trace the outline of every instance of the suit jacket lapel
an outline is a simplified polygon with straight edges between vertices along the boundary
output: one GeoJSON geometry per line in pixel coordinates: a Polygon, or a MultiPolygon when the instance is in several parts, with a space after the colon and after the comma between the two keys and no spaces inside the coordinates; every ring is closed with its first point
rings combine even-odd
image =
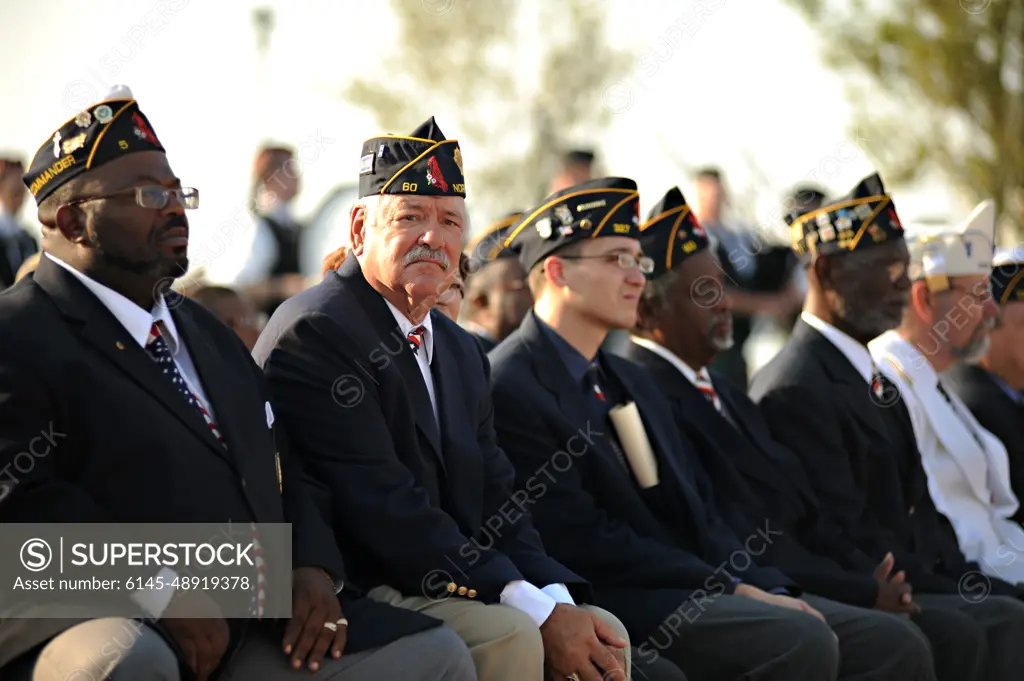
{"type": "MultiPolygon", "coordinates": [[[[227,443],[229,457],[241,445],[243,429],[254,425],[243,423],[242,415],[233,410],[238,401],[231,398],[231,393],[234,389],[230,373],[224,370],[224,365],[215,349],[187,309],[179,307],[172,312],[178,332],[186,346],[205,393],[213,407],[215,421],[219,431],[227,443]]],[[[224,448],[206,427],[207,442],[220,453],[224,453],[224,448]]],[[[240,456],[236,461],[247,459],[240,456]]]]}
{"type": "Polygon", "coordinates": [[[554,395],[569,421],[582,427],[589,419],[581,387],[573,383],[567,369],[559,359],[557,350],[543,335],[532,310],[524,318],[520,331],[523,340],[530,349],[537,379],[544,387],[554,395]]]}
{"type": "MultiPolygon", "coordinates": [[[[530,350],[535,375],[539,383],[554,395],[562,412],[569,423],[579,428],[585,428],[592,419],[588,411],[581,386],[574,383],[567,369],[558,356],[557,349],[544,336],[531,309],[523,322],[519,331],[523,341],[530,350]]],[[[595,438],[593,442],[595,447],[618,471],[622,469],[616,454],[603,438],[595,438]]],[[[607,424],[596,424],[595,431],[604,432],[607,424]]]]}
{"type": "MultiPolygon", "coordinates": [[[[870,394],[870,386],[839,348],[817,331],[801,320],[794,327],[794,337],[806,344],[810,353],[816,357],[825,372],[845,395],[840,398],[840,403],[848,405],[855,418],[869,431],[891,443],[891,437],[878,411],[879,407],[872,401],[870,394]]],[[[810,410],[814,405],[807,405],[810,410]]]]}
{"type": "Polygon", "coordinates": [[[653,421],[649,416],[655,412],[648,397],[649,393],[638,386],[624,373],[612,371],[615,377],[622,386],[628,398],[636,402],[644,427],[658,463],[659,471],[659,481],[661,485],[674,487],[683,494],[687,503],[696,514],[699,510],[696,505],[703,506],[698,497],[698,491],[688,483],[689,477],[685,470],[688,463],[683,458],[687,452],[678,451],[671,445],[674,441],[664,429],[663,425],[653,421]]]}
{"type": "MultiPolygon", "coordinates": [[[[380,342],[371,355],[379,351],[381,358],[393,362],[403,377],[412,408],[416,425],[430,445],[444,471],[444,461],[437,424],[424,380],[415,355],[383,297],[366,281],[356,258],[351,253],[336,273],[347,281],[380,342]]],[[[377,363],[372,355],[367,361],[377,363]]]]}
{"type": "Polygon", "coordinates": [[[169,379],[163,374],[149,355],[129,334],[102,302],[69,273],[43,255],[33,278],[51,297],[65,315],[80,324],[82,337],[142,388],[156,399],[215,452],[222,457],[228,458],[227,454],[211,433],[198,410],[188,404],[169,379]]]}
{"type": "Polygon", "coordinates": [[[448,481],[450,489],[483,489],[483,462],[478,454],[477,439],[477,425],[459,417],[469,412],[460,400],[465,398],[459,367],[459,359],[453,348],[456,341],[440,319],[434,318],[435,341],[433,349],[432,371],[441,427],[441,447],[447,466],[448,481]],[[464,451],[471,455],[464,456],[464,451]]]}
{"type": "MultiPolygon", "coordinates": [[[[750,429],[750,418],[745,407],[734,400],[730,389],[718,390],[719,399],[732,416],[742,436],[736,446],[756,450],[747,456],[741,455],[734,457],[737,466],[746,472],[769,484],[774,488],[789,494],[795,486],[804,495],[810,496],[810,490],[803,488],[801,476],[786,478],[785,462],[777,461],[772,452],[763,448],[761,439],[763,435],[750,429]]],[[[718,427],[723,418],[715,418],[713,422],[718,427]]],[[[738,435],[730,425],[727,429],[734,436],[738,435]]]]}

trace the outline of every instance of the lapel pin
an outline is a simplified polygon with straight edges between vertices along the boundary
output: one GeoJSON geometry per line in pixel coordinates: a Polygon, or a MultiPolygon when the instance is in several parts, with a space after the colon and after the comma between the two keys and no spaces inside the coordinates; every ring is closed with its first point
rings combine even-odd
{"type": "Polygon", "coordinates": [[[117,349],[122,350],[126,349],[123,343],[119,341],[118,340],[115,344],[117,348],[117,349]]]}

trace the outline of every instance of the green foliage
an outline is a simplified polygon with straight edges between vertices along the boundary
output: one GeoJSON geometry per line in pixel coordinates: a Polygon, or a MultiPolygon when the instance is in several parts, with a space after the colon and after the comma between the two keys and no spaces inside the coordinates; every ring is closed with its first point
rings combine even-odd
{"type": "Polygon", "coordinates": [[[868,75],[870,86],[859,90],[855,99],[859,109],[858,127],[872,140],[866,151],[876,157],[884,173],[894,181],[912,180],[927,171],[940,170],[953,185],[977,199],[995,198],[1003,217],[1019,236],[1024,214],[1024,0],[892,0],[888,2],[857,0],[788,0],[803,12],[826,46],[826,58],[833,67],[868,75]],[[886,102],[878,96],[881,90],[896,107],[893,113],[884,112],[886,102]]]}

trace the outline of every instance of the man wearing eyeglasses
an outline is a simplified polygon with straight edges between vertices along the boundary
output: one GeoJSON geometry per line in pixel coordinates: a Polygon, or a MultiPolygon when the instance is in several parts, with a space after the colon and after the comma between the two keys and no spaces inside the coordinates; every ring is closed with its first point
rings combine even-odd
{"type": "Polygon", "coordinates": [[[599,349],[610,330],[634,328],[639,301],[654,262],[640,251],[639,197],[634,181],[622,178],[605,178],[577,185],[552,195],[519,222],[504,243],[518,253],[536,302],[519,328],[490,353],[497,434],[517,471],[516,507],[531,511],[548,551],[594,584],[595,602],[620,617],[641,658],[665,657],[692,678],[835,679],[839,663],[836,637],[818,612],[797,598],[799,587],[777,570],[756,565],[770,534],[738,539],[718,517],[690,443],[682,440],[665,402],[642,369],[599,349]]]}
{"type": "Polygon", "coordinates": [[[181,186],[153,129],[129,90],[122,87],[65,123],[40,147],[24,179],[38,205],[45,252],[35,273],[0,298],[0,523],[212,523],[256,560],[230,590],[204,591],[178,563],[154,567],[144,586],[111,590],[102,613],[85,593],[61,591],[34,597],[17,592],[0,596],[0,676],[15,681],[53,681],[80,678],[162,680],[331,678],[339,680],[388,678],[418,659],[423,681],[473,678],[466,647],[435,620],[361,599],[343,614],[345,566],[306,479],[290,457],[259,369],[238,337],[195,301],[166,295],[172,281],[187,272],[189,224],[184,211],[198,207],[198,191],[181,186]],[[274,549],[256,523],[287,523],[292,525],[291,555],[274,549]]]}
{"type": "Polygon", "coordinates": [[[960,229],[917,235],[910,242],[912,293],[900,326],[868,343],[873,357],[896,384],[906,405],[936,508],[950,521],[966,559],[979,563],[986,574],[1014,583],[1024,582],[1024,530],[1013,518],[1019,508],[1019,500],[1010,485],[1010,469],[1006,446],[980,424],[963,402],[939,375],[954,364],[976,362],[986,353],[999,308],[991,293],[990,276],[996,218],[995,201],[988,200],[979,205],[960,229]]]}

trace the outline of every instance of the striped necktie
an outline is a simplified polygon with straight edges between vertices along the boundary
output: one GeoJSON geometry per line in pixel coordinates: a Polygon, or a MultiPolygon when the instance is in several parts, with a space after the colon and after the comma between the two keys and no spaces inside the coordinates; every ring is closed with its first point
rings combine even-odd
{"type": "MultiPolygon", "coordinates": [[[[162,323],[154,321],[147,338],[146,351],[185,400],[198,411],[214,436],[226,451],[227,444],[208,411],[187,383],[180,371],[161,332],[162,323]]],[[[253,548],[256,571],[256,588],[251,606],[252,614],[258,619],[262,617],[265,605],[265,569],[261,546],[255,523],[250,523],[253,537],[253,548]]]]}
{"type": "Polygon", "coordinates": [[[718,396],[706,367],[702,367],[696,374],[694,384],[703,394],[708,401],[712,404],[717,411],[722,412],[722,407],[721,402],[718,396]]]}
{"type": "Polygon", "coordinates": [[[422,345],[426,329],[423,325],[420,325],[410,331],[407,335],[407,337],[410,347],[415,355],[418,355],[418,351],[422,345]]]}

